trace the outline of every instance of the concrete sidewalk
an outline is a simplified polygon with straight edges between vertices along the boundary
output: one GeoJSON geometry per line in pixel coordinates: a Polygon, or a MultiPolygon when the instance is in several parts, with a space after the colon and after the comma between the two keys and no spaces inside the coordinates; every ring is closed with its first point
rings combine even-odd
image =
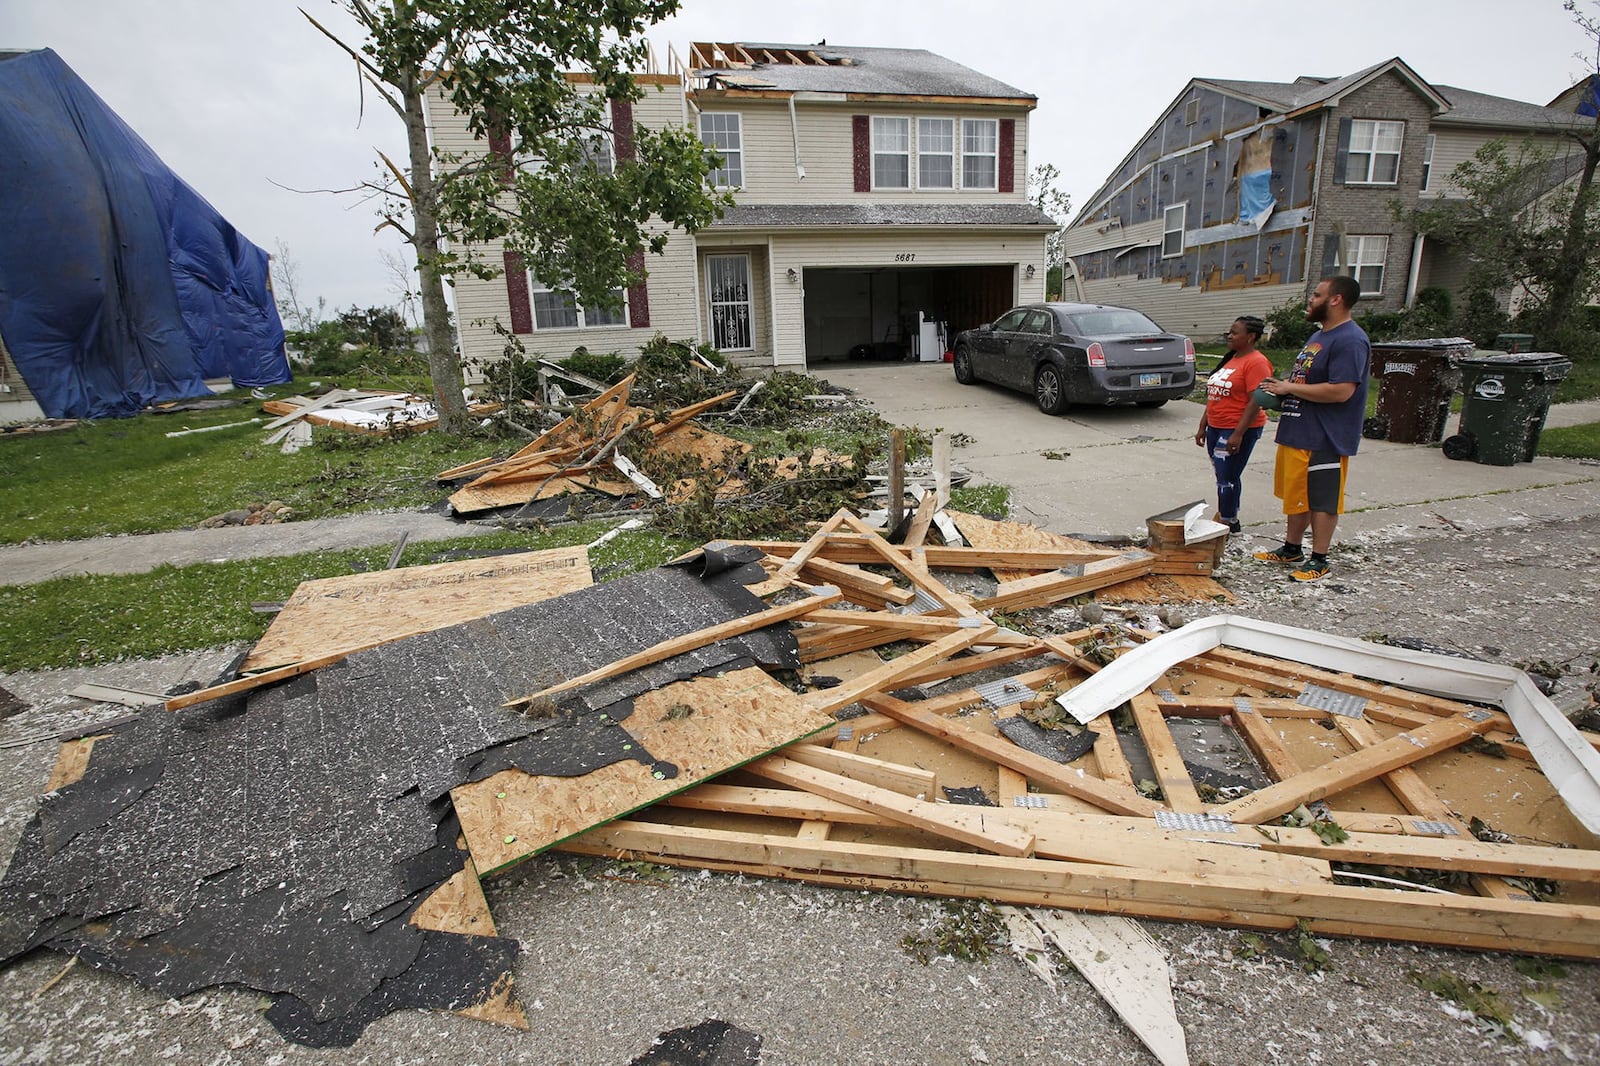
{"type": "MultiPolygon", "coordinates": [[[[979,482],[1010,486],[1013,517],[1059,533],[1143,534],[1146,517],[1198,499],[1215,503],[1215,488],[1207,456],[1192,442],[1203,406],[1183,400],[1158,409],[1075,407],[1059,418],[1040,414],[1030,397],[988,385],[961,386],[947,364],[849,364],[816,367],[810,372],[869,401],[891,423],[963,435],[954,460],[979,482]]],[[[1600,515],[1600,465],[1548,457],[1506,468],[1447,460],[1438,447],[1365,440],[1352,462],[1341,533],[1452,528],[1461,531],[1502,528],[1531,521],[1600,515]]],[[[1272,491],[1273,456],[1270,425],[1246,470],[1242,518],[1248,531],[1273,540],[1281,534],[1282,517],[1272,491]]],[[[1600,400],[1552,407],[1548,426],[1600,422],[1600,400]]]]}
{"type": "MultiPolygon", "coordinates": [[[[945,364],[830,364],[812,372],[868,401],[890,423],[963,435],[954,459],[979,482],[1010,486],[1013,517],[1059,533],[1142,535],[1148,516],[1200,498],[1215,503],[1210,466],[1192,439],[1202,408],[1185,400],[1154,410],[1134,408],[1072,408],[1064,417],[1043,416],[1027,396],[986,385],[961,386],[945,364]]],[[[1399,536],[1431,530],[1469,531],[1504,528],[1535,521],[1600,515],[1600,465],[1544,458],[1509,468],[1446,460],[1439,448],[1366,441],[1353,461],[1341,536],[1380,530],[1399,536]]],[[[495,527],[422,512],[384,512],[273,525],[194,530],[0,547],[0,585],[28,584],[79,573],[142,573],[165,563],[176,565],[394,544],[404,532],[413,543],[490,533],[495,527]]],[[[1282,522],[1272,491],[1271,427],[1246,472],[1243,517],[1248,531],[1268,540],[1280,535],[1282,522]]],[[[1600,400],[1554,407],[1547,424],[1554,426],[1600,421],[1600,400]]]]}

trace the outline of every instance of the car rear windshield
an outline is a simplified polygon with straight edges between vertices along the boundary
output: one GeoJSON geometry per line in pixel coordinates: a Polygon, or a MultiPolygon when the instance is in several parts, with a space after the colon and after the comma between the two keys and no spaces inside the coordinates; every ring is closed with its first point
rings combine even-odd
{"type": "Polygon", "coordinates": [[[1071,332],[1084,336],[1111,336],[1137,334],[1155,335],[1163,332],[1157,325],[1141,313],[1132,310],[1107,308],[1068,315],[1073,328],[1071,332]]]}

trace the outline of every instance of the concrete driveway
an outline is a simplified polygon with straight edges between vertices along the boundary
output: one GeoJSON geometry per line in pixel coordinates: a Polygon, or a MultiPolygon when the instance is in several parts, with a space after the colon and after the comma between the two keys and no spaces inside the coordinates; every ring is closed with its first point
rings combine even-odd
{"type": "MultiPolygon", "coordinates": [[[[1153,410],[1130,407],[1075,407],[1057,418],[1040,413],[1030,397],[987,384],[961,386],[943,363],[838,363],[811,368],[809,372],[868,401],[886,419],[898,425],[965,435],[966,442],[955,450],[956,463],[972,472],[975,482],[1009,485],[1013,517],[1059,533],[1142,533],[1146,517],[1201,498],[1215,504],[1215,487],[1204,451],[1192,442],[1203,407],[1181,400],[1153,410]]],[[[1373,530],[1397,524],[1497,529],[1532,517],[1553,518],[1600,514],[1600,467],[1571,460],[1540,458],[1531,463],[1500,467],[1447,460],[1438,447],[1365,441],[1351,465],[1342,533],[1373,530]]],[[[1281,512],[1272,492],[1273,446],[1270,424],[1246,472],[1242,518],[1249,532],[1271,540],[1282,532],[1281,512]]],[[[1600,421],[1600,401],[1552,408],[1550,425],[1600,421]]]]}

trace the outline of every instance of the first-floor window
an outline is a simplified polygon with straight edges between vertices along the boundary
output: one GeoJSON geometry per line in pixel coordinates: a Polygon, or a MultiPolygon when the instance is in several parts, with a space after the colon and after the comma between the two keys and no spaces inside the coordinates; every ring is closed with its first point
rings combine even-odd
{"type": "Polygon", "coordinates": [[[1360,236],[1347,236],[1345,244],[1345,268],[1359,283],[1363,297],[1380,295],[1382,291],[1388,242],[1387,235],[1364,235],[1360,236]]]}
{"type": "Polygon", "coordinates": [[[627,321],[626,302],[626,289],[612,290],[618,301],[616,309],[582,306],[568,293],[548,289],[538,278],[530,274],[529,278],[532,291],[532,305],[535,329],[540,330],[625,325],[627,321]]]}
{"type": "Polygon", "coordinates": [[[706,256],[707,288],[713,346],[721,351],[753,349],[749,256],[744,254],[724,254],[706,256]]]}

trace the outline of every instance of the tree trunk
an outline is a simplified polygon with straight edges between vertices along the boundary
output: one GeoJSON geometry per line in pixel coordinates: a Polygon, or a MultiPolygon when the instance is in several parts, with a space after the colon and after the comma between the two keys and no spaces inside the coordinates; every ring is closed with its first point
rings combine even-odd
{"type": "Polygon", "coordinates": [[[434,186],[421,92],[412,84],[404,87],[403,98],[406,120],[413,216],[413,243],[417,256],[420,293],[425,330],[429,341],[428,363],[436,408],[440,414],[436,431],[454,435],[466,432],[470,423],[463,392],[464,381],[459,357],[451,334],[449,310],[445,297],[443,279],[438,271],[439,239],[434,186]]]}
{"type": "Polygon", "coordinates": [[[1560,269],[1549,287],[1545,327],[1551,334],[1558,333],[1570,320],[1577,305],[1587,294],[1579,291],[1591,253],[1590,244],[1593,238],[1588,231],[1590,204],[1595,194],[1594,181],[1600,158],[1600,117],[1596,118],[1595,129],[1578,141],[1584,149],[1585,159],[1572,202],[1562,243],[1560,269]]]}

